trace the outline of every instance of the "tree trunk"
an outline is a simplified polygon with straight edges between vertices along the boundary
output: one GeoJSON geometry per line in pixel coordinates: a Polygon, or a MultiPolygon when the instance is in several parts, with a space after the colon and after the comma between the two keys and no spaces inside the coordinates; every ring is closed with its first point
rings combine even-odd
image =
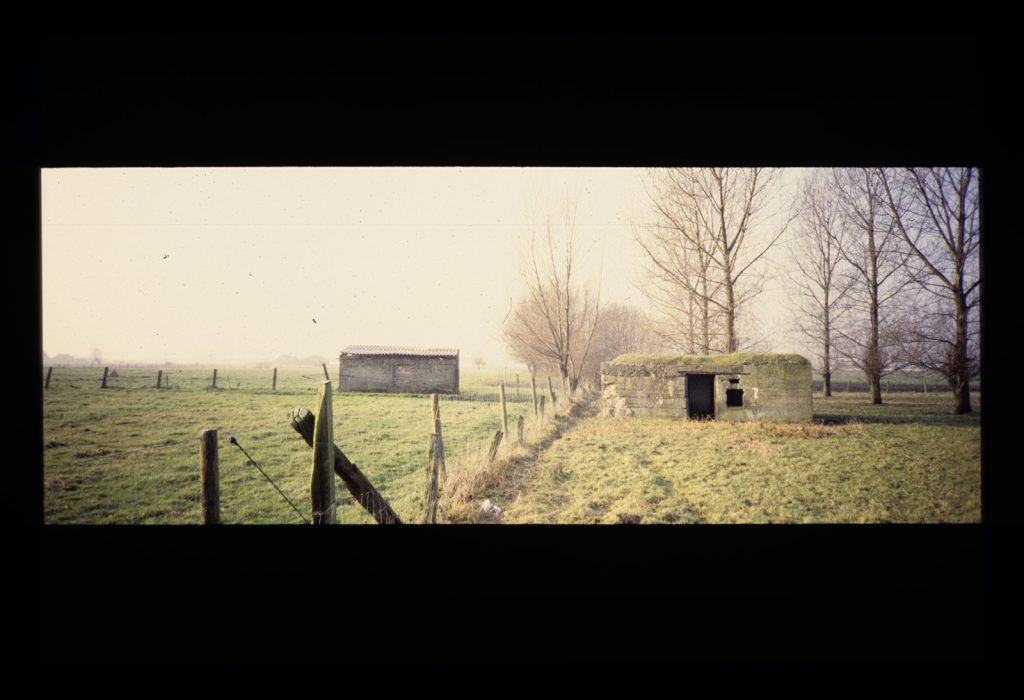
{"type": "Polygon", "coordinates": [[[970,370],[967,349],[967,312],[966,300],[963,294],[958,294],[956,300],[956,311],[955,346],[952,351],[953,354],[949,379],[954,396],[955,405],[954,414],[961,415],[973,412],[970,397],[970,370]]]}
{"type": "Polygon", "coordinates": [[[823,374],[823,393],[824,397],[832,397],[831,386],[831,372],[825,371],[823,374]]]}

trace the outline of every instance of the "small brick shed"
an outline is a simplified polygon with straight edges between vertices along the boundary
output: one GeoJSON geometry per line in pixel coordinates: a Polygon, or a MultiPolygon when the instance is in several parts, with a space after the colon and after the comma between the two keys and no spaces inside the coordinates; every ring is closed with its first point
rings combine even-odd
{"type": "Polygon", "coordinates": [[[400,393],[459,393],[459,353],[458,349],[352,345],[341,351],[339,362],[339,391],[389,392],[400,393]]]}
{"type": "Polygon", "coordinates": [[[606,415],[625,415],[715,419],[735,421],[759,420],[806,421],[812,418],[812,375],[810,362],[798,354],[732,353],[712,356],[625,355],[600,365],[606,415]]]}

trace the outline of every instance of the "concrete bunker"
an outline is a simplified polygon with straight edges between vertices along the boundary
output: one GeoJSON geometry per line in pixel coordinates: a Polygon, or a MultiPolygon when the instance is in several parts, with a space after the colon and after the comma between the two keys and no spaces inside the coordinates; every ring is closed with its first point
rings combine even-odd
{"type": "Polygon", "coordinates": [[[812,418],[812,376],[810,363],[800,355],[746,352],[704,356],[690,355],[624,355],[600,366],[605,411],[607,415],[668,417],[704,420],[712,419],[736,421],[758,420],[805,421],[812,418]]]}
{"type": "Polygon", "coordinates": [[[339,391],[354,391],[402,393],[444,393],[457,394],[459,390],[459,350],[451,348],[420,348],[412,347],[351,345],[341,351],[339,361],[339,391]]]}

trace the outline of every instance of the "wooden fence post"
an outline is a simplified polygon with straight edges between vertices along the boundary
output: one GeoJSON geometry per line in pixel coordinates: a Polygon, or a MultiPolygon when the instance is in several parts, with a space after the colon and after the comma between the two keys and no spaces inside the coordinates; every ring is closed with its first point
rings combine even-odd
{"type": "Polygon", "coordinates": [[[423,524],[435,524],[438,500],[438,476],[439,466],[438,453],[436,449],[437,437],[436,433],[431,433],[428,440],[427,461],[426,465],[427,471],[424,518],[423,524]]]}
{"type": "Polygon", "coordinates": [[[524,447],[524,416],[519,414],[517,422],[518,442],[520,447],[524,447]]]}
{"type": "Polygon", "coordinates": [[[53,369],[53,368],[54,367],[50,366],[47,371],[46,379],[45,380],[44,389],[48,389],[53,369]]]}
{"type": "Polygon", "coordinates": [[[494,461],[496,457],[498,448],[502,439],[503,435],[502,431],[496,431],[491,446],[490,446],[487,458],[487,465],[491,465],[494,461]]]}
{"type": "Polygon", "coordinates": [[[536,418],[538,414],[538,399],[536,387],[536,383],[535,376],[531,374],[531,386],[532,392],[533,410],[533,414],[536,418]]]}
{"type": "Polygon", "coordinates": [[[313,439],[313,455],[311,479],[311,498],[313,514],[312,524],[336,524],[336,518],[334,465],[332,393],[330,380],[326,380],[320,384],[318,392],[318,406],[315,416],[313,439]]]}
{"type": "Polygon", "coordinates": [[[104,370],[101,386],[101,388],[107,388],[107,379],[108,375],[109,367],[105,367],[104,370]]]}
{"type": "Polygon", "coordinates": [[[322,363],[323,370],[325,378],[325,380],[330,381],[330,379],[328,371],[325,363],[322,363]]]}
{"type": "Polygon", "coordinates": [[[502,430],[506,435],[508,432],[508,419],[506,403],[505,384],[501,382],[499,389],[501,407],[502,423],[502,430]]]}
{"type": "Polygon", "coordinates": [[[202,431],[200,438],[200,478],[201,500],[200,523],[204,525],[213,525],[220,524],[219,464],[218,459],[218,433],[216,429],[202,431]]]}
{"type": "Polygon", "coordinates": [[[158,370],[158,375],[157,379],[156,388],[159,389],[161,388],[162,380],[162,370],[158,370]]]}
{"type": "Polygon", "coordinates": [[[542,395],[539,400],[540,400],[539,407],[539,419],[542,425],[543,425],[545,409],[545,402],[546,396],[542,395]]]}
{"type": "Polygon", "coordinates": [[[551,398],[551,405],[553,409],[556,404],[556,395],[553,389],[552,382],[550,376],[548,376],[547,379],[548,384],[549,394],[551,398]]]}
{"type": "Polygon", "coordinates": [[[276,391],[277,373],[277,368],[274,368],[273,370],[272,391],[276,391]]]}
{"type": "Polygon", "coordinates": [[[213,368],[212,381],[212,388],[216,388],[217,371],[216,367],[214,370],[213,368]]]}
{"type": "Polygon", "coordinates": [[[433,432],[436,436],[436,445],[435,449],[440,465],[441,482],[446,481],[446,463],[441,426],[439,402],[439,394],[432,394],[432,428],[433,432]]]}

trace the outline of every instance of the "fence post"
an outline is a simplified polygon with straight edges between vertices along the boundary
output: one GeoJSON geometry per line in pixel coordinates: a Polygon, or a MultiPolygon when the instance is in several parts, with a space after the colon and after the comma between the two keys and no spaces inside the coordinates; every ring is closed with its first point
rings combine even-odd
{"type": "Polygon", "coordinates": [[[426,464],[427,472],[424,517],[423,524],[435,524],[438,498],[438,458],[436,447],[437,434],[430,433],[428,440],[427,460],[426,464]]]}
{"type": "Polygon", "coordinates": [[[432,394],[432,428],[433,432],[436,436],[436,446],[435,450],[440,464],[440,472],[442,482],[446,481],[446,459],[444,451],[440,417],[439,398],[439,394],[432,394]]]}
{"type": "Polygon", "coordinates": [[[517,422],[518,443],[520,447],[524,447],[524,416],[519,414],[517,422]]]}
{"type": "Polygon", "coordinates": [[[539,406],[539,419],[542,426],[544,421],[545,406],[545,402],[546,396],[542,395],[539,400],[540,401],[539,406]]]}
{"type": "Polygon", "coordinates": [[[200,438],[200,474],[201,502],[200,523],[204,525],[213,525],[220,524],[219,464],[218,463],[218,433],[216,429],[202,431],[200,438]]]}
{"type": "Polygon", "coordinates": [[[537,394],[535,376],[531,374],[531,384],[533,407],[533,414],[536,418],[538,414],[538,398],[537,394]]]}
{"type": "Polygon", "coordinates": [[[323,373],[324,371],[325,380],[330,381],[330,379],[328,371],[325,363],[322,363],[323,373]]]}
{"type": "Polygon", "coordinates": [[[105,367],[101,385],[101,388],[107,388],[107,380],[109,367],[105,367]]]}
{"type": "Polygon", "coordinates": [[[216,368],[213,369],[212,380],[212,388],[216,388],[217,370],[216,368]]]}
{"type": "Polygon", "coordinates": [[[336,524],[336,514],[334,473],[333,420],[331,382],[327,380],[320,384],[318,392],[318,405],[315,417],[313,440],[313,456],[311,480],[311,497],[313,513],[312,524],[336,524]]]}
{"type": "Polygon", "coordinates": [[[508,419],[506,403],[505,384],[501,382],[499,389],[501,407],[502,423],[502,430],[506,435],[508,431],[508,419]]]}
{"type": "Polygon", "coordinates": [[[159,389],[161,388],[162,380],[162,370],[158,370],[158,375],[157,379],[156,388],[159,389]]]}
{"type": "Polygon", "coordinates": [[[276,391],[277,373],[277,368],[274,368],[273,370],[272,391],[276,391]]]}
{"type": "Polygon", "coordinates": [[[54,367],[50,366],[47,371],[46,379],[45,380],[44,389],[48,389],[53,368],[54,367]]]}
{"type": "Polygon", "coordinates": [[[551,405],[553,409],[556,404],[556,395],[553,389],[552,382],[550,376],[548,376],[547,379],[548,384],[549,394],[551,398],[551,405]]]}
{"type": "Polygon", "coordinates": [[[503,435],[502,431],[496,431],[491,446],[490,446],[487,458],[487,466],[491,465],[494,461],[496,457],[498,448],[502,439],[503,435]]]}

